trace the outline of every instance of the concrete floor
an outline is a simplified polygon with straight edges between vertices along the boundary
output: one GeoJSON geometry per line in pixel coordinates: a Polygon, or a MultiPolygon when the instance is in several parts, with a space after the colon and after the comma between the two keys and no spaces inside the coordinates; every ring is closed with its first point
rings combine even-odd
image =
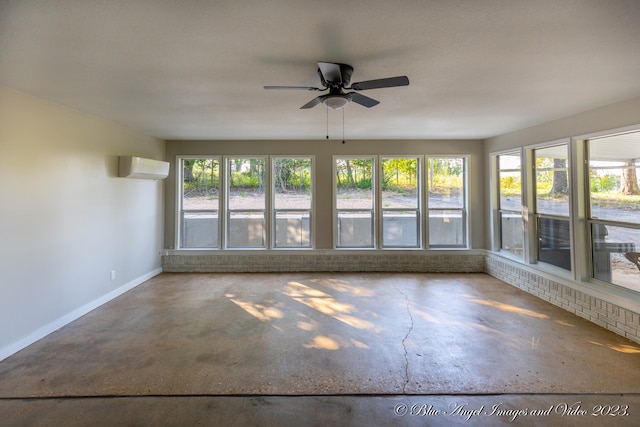
{"type": "Polygon", "coordinates": [[[640,420],[640,346],[484,274],[412,274],[301,273],[295,274],[161,274],[0,363],[0,424],[20,426],[49,425],[454,425],[637,425],[640,420]]]}

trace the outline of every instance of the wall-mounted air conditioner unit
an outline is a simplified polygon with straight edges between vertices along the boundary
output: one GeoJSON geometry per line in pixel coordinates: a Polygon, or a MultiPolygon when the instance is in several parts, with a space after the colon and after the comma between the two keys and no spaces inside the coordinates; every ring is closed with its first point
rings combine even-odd
{"type": "Polygon", "coordinates": [[[140,179],[163,179],[167,178],[169,171],[169,163],[167,162],[143,158],[131,156],[119,156],[119,177],[135,178],[140,179]]]}

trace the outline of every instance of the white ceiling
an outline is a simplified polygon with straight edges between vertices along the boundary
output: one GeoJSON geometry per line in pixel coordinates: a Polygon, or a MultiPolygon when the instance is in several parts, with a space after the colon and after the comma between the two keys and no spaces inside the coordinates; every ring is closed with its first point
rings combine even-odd
{"type": "MultiPolygon", "coordinates": [[[[361,92],[382,102],[370,109],[352,103],[345,108],[345,136],[350,139],[429,138],[486,138],[640,96],[640,0],[362,0],[211,0],[0,0],[0,84],[129,126],[164,139],[324,139],[327,110],[323,104],[305,111],[298,108],[318,94],[304,91],[265,91],[263,85],[319,86],[316,61],[345,62],[355,67],[352,82],[407,74],[411,86],[361,92]]],[[[330,110],[329,133],[332,138],[342,138],[342,110],[330,110]]]]}

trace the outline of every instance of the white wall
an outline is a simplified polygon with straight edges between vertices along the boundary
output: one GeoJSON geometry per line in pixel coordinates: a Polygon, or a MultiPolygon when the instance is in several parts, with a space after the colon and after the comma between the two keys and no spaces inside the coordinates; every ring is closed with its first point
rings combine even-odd
{"type": "Polygon", "coordinates": [[[569,137],[577,136],[640,124],[640,96],[626,101],[606,106],[579,114],[560,119],[492,138],[485,141],[485,154],[511,148],[547,142],[569,137]]]}
{"type": "Polygon", "coordinates": [[[162,246],[164,181],[138,180],[117,177],[118,155],[133,155],[164,160],[165,142],[97,118],[37,99],[0,86],[0,269],[0,360],[42,335],[160,271],[160,253],[162,246]],[[109,274],[116,270],[116,279],[112,281],[109,274]]]}

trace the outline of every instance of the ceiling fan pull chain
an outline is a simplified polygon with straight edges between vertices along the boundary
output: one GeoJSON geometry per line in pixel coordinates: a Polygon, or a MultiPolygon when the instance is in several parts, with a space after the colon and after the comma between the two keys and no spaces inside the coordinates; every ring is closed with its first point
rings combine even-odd
{"type": "Polygon", "coordinates": [[[342,143],[345,144],[345,135],[344,131],[345,127],[344,121],[345,123],[345,110],[343,107],[342,112],[342,143]]]}
{"type": "Polygon", "coordinates": [[[328,114],[329,108],[330,107],[326,106],[326,137],[327,141],[329,139],[328,130],[328,114]]]}

